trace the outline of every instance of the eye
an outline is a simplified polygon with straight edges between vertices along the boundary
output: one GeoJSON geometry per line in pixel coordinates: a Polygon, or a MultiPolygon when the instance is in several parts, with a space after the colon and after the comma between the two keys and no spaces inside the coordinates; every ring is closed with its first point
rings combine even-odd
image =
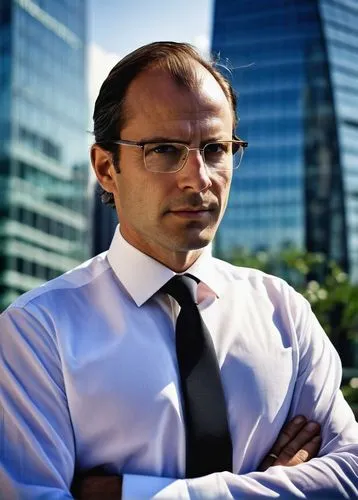
{"type": "Polygon", "coordinates": [[[178,145],[173,144],[169,143],[160,143],[158,144],[154,144],[148,145],[148,153],[152,154],[154,153],[160,155],[178,154],[180,150],[178,146],[178,145]]]}
{"type": "Polygon", "coordinates": [[[221,142],[217,142],[215,143],[210,143],[206,145],[205,146],[205,153],[209,154],[228,153],[229,149],[229,145],[230,143],[221,142]]]}

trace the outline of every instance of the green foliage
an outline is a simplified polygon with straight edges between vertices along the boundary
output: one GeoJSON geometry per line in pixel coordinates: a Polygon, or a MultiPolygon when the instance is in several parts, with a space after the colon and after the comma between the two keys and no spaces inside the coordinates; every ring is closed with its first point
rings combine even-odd
{"type": "Polygon", "coordinates": [[[358,388],[354,388],[349,385],[347,385],[342,387],[342,391],[345,398],[351,405],[358,405],[358,388]]]}

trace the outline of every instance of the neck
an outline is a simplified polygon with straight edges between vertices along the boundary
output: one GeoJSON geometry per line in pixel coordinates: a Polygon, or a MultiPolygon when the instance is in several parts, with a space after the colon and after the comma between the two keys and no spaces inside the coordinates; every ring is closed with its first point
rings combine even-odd
{"type": "Polygon", "coordinates": [[[149,241],[143,241],[136,238],[132,238],[130,234],[128,234],[120,228],[122,237],[131,245],[143,253],[159,262],[176,273],[183,273],[189,268],[190,268],[203,252],[204,248],[189,250],[183,250],[181,251],[173,250],[156,245],[149,241]]]}
{"type": "Polygon", "coordinates": [[[172,252],[168,255],[164,257],[152,255],[149,255],[170,269],[177,273],[182,273],[189,269],[199,257],[202,253],[204,249],[198,249],[185,252],[172,252]]]}

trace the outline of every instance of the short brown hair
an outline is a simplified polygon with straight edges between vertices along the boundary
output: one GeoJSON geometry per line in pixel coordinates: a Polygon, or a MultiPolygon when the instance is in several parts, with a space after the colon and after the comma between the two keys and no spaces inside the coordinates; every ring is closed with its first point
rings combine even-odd
{"type": "MultiPolygon", "coordinates": [[[[191,44],[172,42],[155,42],[141,47],[126,56],[114,66],[101,86],[95,105],[93,114],[95,142],[100,144],[102,148],[112,153],[113,163],[117,167],[119,159],[119,147],[110,141],[120,138],[120,131],[125,124],[126,119],[125,104],[125,99],[128,88],[132,81],[141,73],[147,69],[156,67],[165,70],[179,85],[192,89],[197,83],[196,73],[191,63],[195,61],[209,71],[219,84],[232,108],[233,116],[233,135],[237,124],[236,97],[230,82],[215,68],[215,61],[206,61],[191,44]]],[[[114,200],[112,194],[102,190],[101,197],[104,203],[114,206],[114,200]]]]}

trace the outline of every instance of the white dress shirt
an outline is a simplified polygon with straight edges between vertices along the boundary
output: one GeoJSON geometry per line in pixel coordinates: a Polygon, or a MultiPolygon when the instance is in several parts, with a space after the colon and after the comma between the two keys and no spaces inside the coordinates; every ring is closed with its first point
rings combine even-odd
{"type": "Polygon", "coordinates": [[[109,250],[56,279],[22,296],[0,316],[1,346],[0,499],[72,499],[69,491],[75,467],[86,469],[105,464],[109,473],[123,474],[123,498],[183,498],[313,498],[358,497],[358,425],[340,392],[341,368],[338,356],[304,299],[282,280],[255,270],[235,267],[212,257],[208,247],[188,271],[201,281],[195,292],[202,316],[212,335],[221,371],[233,444],[233,472],[216,473],[202,478],[184,479],[185,439],[175,349],[175,322],[179,309],[175,301],[158,291],[175,273],[131,246],[121,236],[118,228],[109,250]],[[294,467],[273,467],[264,472],[255,472],[286,421],[299,413],[322,424],[322,446],[318,457],[305,464],[294,467]]]}

